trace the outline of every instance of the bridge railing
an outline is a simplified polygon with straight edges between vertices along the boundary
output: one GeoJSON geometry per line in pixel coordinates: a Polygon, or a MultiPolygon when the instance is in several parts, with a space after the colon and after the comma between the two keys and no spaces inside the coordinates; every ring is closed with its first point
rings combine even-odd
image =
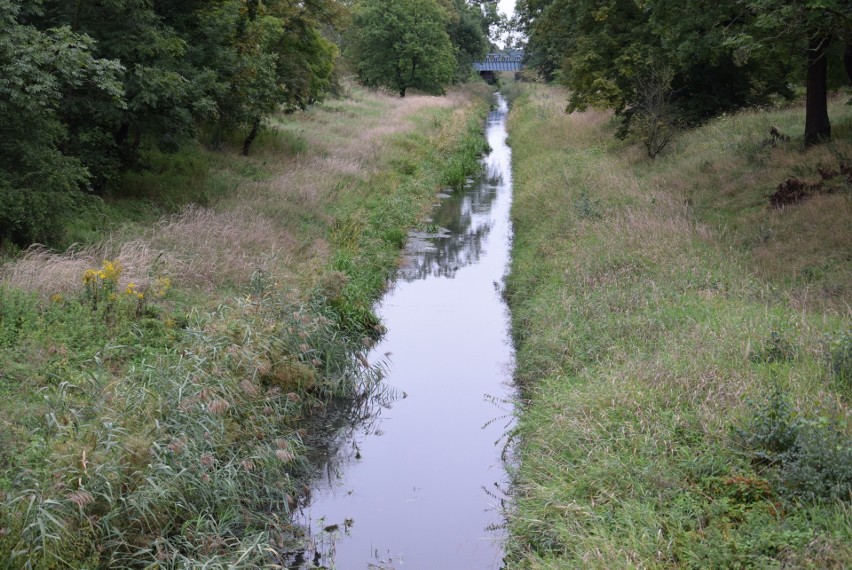
{"type": "Polygon", "coordinates": [[[508,53],[491,53],[486,56],[483,61],[474,62],[473,66],[476,71],[520,71],[523,67],[523,52],[512,52],[508,53]]]}

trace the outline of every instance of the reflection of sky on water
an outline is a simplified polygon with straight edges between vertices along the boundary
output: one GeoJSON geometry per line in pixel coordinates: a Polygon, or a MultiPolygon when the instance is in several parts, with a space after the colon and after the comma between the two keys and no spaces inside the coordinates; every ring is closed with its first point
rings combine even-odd
{"type": "Polygon", "coordinates": [[[488,116],[486,134],[491,151],[484,160],[485,172],[465,189],[445,197],[434,210],[431,223],[438,232],[411,235],[397,285],[388,292],[377,310],[389,332],[370,354],[369,361],[385,366],[385,385],[394,389],[373,394],[348,406],[331,403],[321,430],[323,441],[306,441],[318,450],[314,463],[319,469],[308,505],[300,509],[301,521],[310,531],[316,547],[301,559],[339,569],[440,568],[444,570],[492,569],[502,567],[500,489],[508,483],[498,442],[505,435],[512,412],[496,405],[511,398],[512,355],[506,307],[494,285],[502,280],[510,258],[511,152],[506,143],[506,103],[500,96],[497,109],[488,116]]]}

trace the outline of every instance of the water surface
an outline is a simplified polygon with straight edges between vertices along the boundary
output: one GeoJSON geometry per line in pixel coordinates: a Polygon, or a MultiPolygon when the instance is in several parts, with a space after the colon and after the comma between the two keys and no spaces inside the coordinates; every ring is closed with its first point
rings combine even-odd
{"type": "Polygon", "coordinates": [[[386,407],[379,406],[357,425],[345,427],[324,464],[323,475],[312,490],[312,499],[301,515],[318,543],[317,564],[344,570],[371,568],[392,569],[500,569],[502,559],[500,502],[506,477],[501,457],[504,435],[511,418],[509,399],[513,356],[509,341],[507,309],[499,293],[510,255],[511,152],[506,143],[506,102],[498,94],[496,107],[487,117],[486,134],[492,151],[484,159],[484,173],[463,190],[444,197],[433,213],[429,233],[411,234],[396,286],[385,297],[377,310],[389,332],[372,352],[371,361],[386,365],[385,383],[394,388],[386,407]]]}

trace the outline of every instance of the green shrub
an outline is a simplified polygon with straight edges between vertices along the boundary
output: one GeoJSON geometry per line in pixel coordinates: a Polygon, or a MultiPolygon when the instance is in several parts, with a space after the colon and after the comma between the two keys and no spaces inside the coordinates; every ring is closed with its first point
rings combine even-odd
{"type": "Polygon", "coordinates": [[[10,348],[16,344],[22,329],[27,322],[32,322],[37,316],[36,304],[32,296],[18,290],[0,287],[0,348],[10,348]]]}
{"type": "Polygon", "coordinates": [[[798,353],[798,349],[793,343],[778,331],[772,331],[767,339],[765,339],[762,345],[759,349],[753,351],[750,358],[753,362],[764,363],[776,363],[789,362],[796,359],[798,353]]]}
{"type": "Polygon", "coordinates": [[[852,392],[852,331],[844,331],[837,336],[829,340],[827,350],[827,356],[829,372],[837,388],[843,391],[848,395],[852,392]]]}
{"type": "Polygon", "coordinates": [[[782,493],[789,497],[809,501],[837,499],[848,501],[852,500],[852,438],[841,430],[839,426],[827,418],[821,417],[813,421],[802,420],[797,424],[796,441],[793,447],[781,456],[781,466],[778,474],[782,493]]]}
{"type": "Polygon", "coordinates": [[[780,456],[788,451],[795,445],[798,426],[795,411],[782,390],[776,384],[764,403],[754,406],[753,415],[748,425],[742,430],[738,430],[738,435],[742,443],[753,452],[754,457],[769,464],[777,462],[780,456]]]}
{"type": "Polygon", "coordinates": [[[790,500],[813,501],[833,499],[852,500],[852,439],[837,419],[826,416],[810,419],[799,416],[785,393],[776,385],[763,403],[754,406],[753,415],[745,428],[737,431],[740,442],[755,462],[766,467],[768,477],[772,478],[779,493],[790,500]]]}

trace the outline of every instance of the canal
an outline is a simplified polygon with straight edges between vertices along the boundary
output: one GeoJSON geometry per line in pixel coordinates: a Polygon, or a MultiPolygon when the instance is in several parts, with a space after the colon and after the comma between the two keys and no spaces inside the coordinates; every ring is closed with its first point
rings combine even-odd
{"type": "Polygon", "coordinates": [[[384,395],[357,424],[341,428],[338,440],[322,463],[322,475],[316,480],[300,516],[316,544],[315,565],[340,569],[500,569],[502,561],[502,500],[507,478],[502,457],[512,417],[512,351],[507,310],[501,296],[503,279],[508,266],[511,241],[510,208],[512,196],[511,152],[506,139],[507,102],[497,93],[495,106],[487,117],[486,134],[491,151],[483,160],[483,173],[463,190],[444,196],[434,210],[426,232],[411,233],[395,286],[387,293],[377,310],[389,332],[372,352],[370,361],[384,367],[384,395]]]}

